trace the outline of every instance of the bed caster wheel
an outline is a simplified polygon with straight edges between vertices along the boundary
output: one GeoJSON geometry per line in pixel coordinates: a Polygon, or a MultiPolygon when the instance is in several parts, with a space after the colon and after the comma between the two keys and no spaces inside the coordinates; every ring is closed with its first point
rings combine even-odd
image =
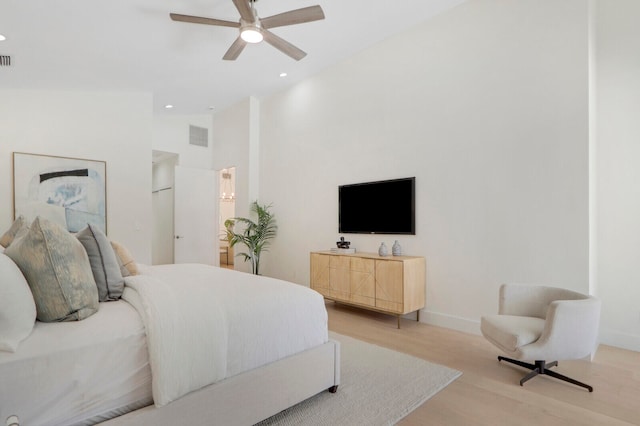
{"type": "Polygon", "coordinates": [[[338,385],[335,385],[331,387],[327,390],[331,393],[336,393],[338,388],[338,385]]]}

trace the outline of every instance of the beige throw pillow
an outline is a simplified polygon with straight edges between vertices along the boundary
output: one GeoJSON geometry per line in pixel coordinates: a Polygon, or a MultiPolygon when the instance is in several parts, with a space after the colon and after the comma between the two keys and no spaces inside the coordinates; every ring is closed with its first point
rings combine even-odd
{"type": "Polygon", "coordinates": [[[18,233],[24,228],[26,227],[24,216],[20,215],[13,223],[9,229],[0,238],[0,245],[5,248],[9,246],[15,238],[18,233]]]}
{"type": "Polygon", "coordinates": [[[111,244],[114,250],[116,255],[119,259],[121,266],[121,270],[123,277],[130,276],[138,275],[139,271],[137,265],[128,249],[119,243],[111,240],[111,244]]]}

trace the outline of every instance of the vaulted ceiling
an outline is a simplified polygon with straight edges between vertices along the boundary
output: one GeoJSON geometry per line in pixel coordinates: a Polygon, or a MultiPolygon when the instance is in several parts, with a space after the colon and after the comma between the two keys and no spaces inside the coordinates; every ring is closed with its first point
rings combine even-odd
{"type": "Polygon", "coordinates": [[[248,96],[261,97],[282,89],[322,70],[378,42],[428,19],[466,0],[258,0],[255,5],[261,17],[318,4],[323,8],[326,20],[272,29],[275,33],[308,53],[307,57],[297,62],[266,43],[247,46],[236,61],[223,61],[222,57],[238,35],[238,29],[176,22],[169,20],[169,12],[238,21],[239,15],[231,0],[118,0],[108,1],[86,0],[3,0],[0,4],[0,33],[7,38],[0,42],[0,55],[11,56],[11,66],[0,66],[0,89],[50,89],[104,91],[142,91],[154,93],[154,112],[164,114],[167,103],[175,106],[170,113],[191,114],[207,113],[211,107],[224,108],[248,96]]]}

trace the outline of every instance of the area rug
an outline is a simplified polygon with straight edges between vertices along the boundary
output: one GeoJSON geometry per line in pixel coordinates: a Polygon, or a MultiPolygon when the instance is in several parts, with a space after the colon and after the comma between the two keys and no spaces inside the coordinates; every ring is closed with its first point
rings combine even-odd
{"type": "Polygon", "coordinates": [[[275,425],[281,426],[296,425],[393,425],[460,376],[461,372],[405,354],[335,333],[330,332],[330,338],[341,342],[341,383],[336,394],[323,392],[259,423],[260,426],[275,425]]]}

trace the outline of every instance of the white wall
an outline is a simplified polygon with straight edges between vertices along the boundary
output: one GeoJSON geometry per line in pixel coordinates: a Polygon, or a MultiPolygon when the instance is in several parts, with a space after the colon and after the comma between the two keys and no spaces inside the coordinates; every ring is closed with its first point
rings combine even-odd
{"type": "Polygon", "coordinates": [[[169,152],[179,154],[179,158],[178,165],[185,167],[208,169],[212,169],[213,159],[213,136],[212,127],[213,121],[212,114],[192,115],[156,115],[153,119],[153,136],[152,145],[154,150],[169,152]],[[208,147],[203,147],[189,144],[189,128],[190,124],[196,126],[208,129],[208,136],[209,142],[208,147]]]}
{"type": "Polygon", "coordinates": [[[640,25],[640,3],[636,0],[598,0],[596,10],[596,28],[597,136],[597,198],[598,202],[597,225],[598,262],[597,267],[598,293],[603,302],[602,317],[602,342],[640,351],[640,269],[638,265],[640,250],[640,25]]]}
{"type": "Polygon", "coordinates": [[[0,229],[4,230],[10,226],[13,214],[12,195],[12,151],[103,160],[107,163],[107,217],[109,237],[120,242],[130,249],[137,261],[147,263],[151,260],[151,227],[149,219],[151,215],[151,148],[152,96],[146,93],[114,92],[107,93],[89,92],[12,90],[1,90],[0,95],[0,187],[0,229]]]}
{"type": "MultiPolygon", "coordinates": [[[[478,333],[479,316],[497,311],[499,285],[504,282],[549,283],[584,292],[588,291],[588,75],[587,3],[580,0],[531,0],[525,1],[474,0],[374,47],[295,86],[261,102],[260,143],[260,199],[273,204],[280,230],[263,273],[301,283],[309,283],[309,251],[327,249],[337,241],[337,186],[343,184],[416,175],[417,236],[397,237],[407,254],[427,257],[427,304],[423,318],[429,322],[478,333]]],[[[396,236],[347,236],[358,250],[374,252],[383,240],[390,246],[396,236]]],[[[393,200],[382,201],[380,208],[393,208],[393,200]]]]}

